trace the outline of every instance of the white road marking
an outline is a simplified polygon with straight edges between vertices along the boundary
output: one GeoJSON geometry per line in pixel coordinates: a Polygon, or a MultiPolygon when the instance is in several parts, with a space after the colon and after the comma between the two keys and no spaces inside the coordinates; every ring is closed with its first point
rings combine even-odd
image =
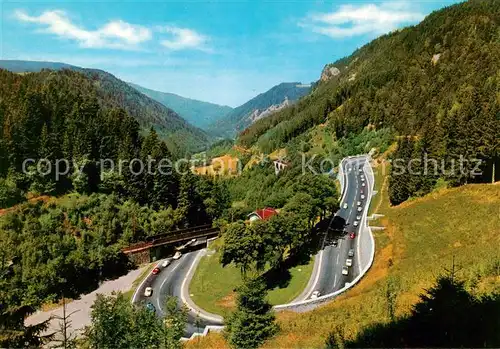
{"type": "Polygon", "coordinates": [[[314,291],[319,280],[321,267],[323,258],[323,251],[325,250],[321,250],[319,254],[319,266],[318,271],[316,274],[315,279],[311,288],[311,291],[306,295],[308,296],[304,298],[307,299],[308,299],[313,291],[314,291]]]}
{"type": "Polygon", "coordinates": [[[338,266],[340,254],[337,255],[336,263],[338,266]]]}
{"type": "Polygon", "coordinates": [[[181,298],[182,303],[186,305],[190,310],[191,312],[195,312],[199,317],[204,319],[208,321],[221,322],[221,317],[217,318],[211,316],[200,308],[195,310],[188,302],[187,297],[189,297],[189,293],[187,289],[188,285],[187,284],[188,279],[190,279],[194,271],[195,266],[196,267],[200,260],[206,252],[206,250],[199,250],[194,258],[190,267],[184,278],[182,283],[180,292],[181,298]]]}
{"type": "Polygon", "coordinates": [[[337,274],[335,274],[334,281],[334,288],[336,286],[337,280],[337,274]]]}
{"type": "MultiPolygon", "coordinates": [[[[139,285],[134,293],[131,303],[135,303],[138,292],[142,287],[147,280],[149,275],[149,273],[143,280],[140,285],[139,285]]],[[[155,264],[155,266],[151,269],[151,273],[154,268],[159,267],[161,261],[157,263],[159,264],[155,264]]]]}
{"type": "Polygon", "coordinates": [[[181,259],[185,256],[183,255],[178,261],[177,265],[172,269],[171,269],[169,274],[162,282],[158,291],[159,292],[157,300],[158,306],[161,312],[163,312],[163,311],[160,304],[160,300],[161,290],[162,290],[164,285],[166,282],[177,268],[181,265],[181,259]]]}

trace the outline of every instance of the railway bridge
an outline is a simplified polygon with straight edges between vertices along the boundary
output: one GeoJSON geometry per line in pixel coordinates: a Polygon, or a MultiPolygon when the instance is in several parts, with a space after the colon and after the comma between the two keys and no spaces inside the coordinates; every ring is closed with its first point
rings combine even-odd
{"type": "Polygon", "coordinates": [[[177,247],[196,238],[196,240],[194,244],[205,243],[206,239],[218,236],[220,231],[219,228],[215,228],[208,224],[207,225],[203,225],[169,232],[147,237],[146,241],[135,243],[121,250],[134,261],[139,264],[150,262],[159,259],[162,254],[161,252],[169,249],[173,250],[177,247]]]}

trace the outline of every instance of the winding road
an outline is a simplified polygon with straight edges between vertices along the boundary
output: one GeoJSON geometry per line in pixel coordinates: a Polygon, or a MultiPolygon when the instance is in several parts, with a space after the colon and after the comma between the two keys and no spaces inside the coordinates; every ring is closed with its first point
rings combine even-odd
{"type": "MultiPolygon", "coordinates": [[[[360,156],[345,159],[342,163],[342,172],[343,194],[341,200],[341,207],[331,222],[325,236],[322,249],[316,257],[316,264],[310,282],[302,294],[294,302],[308,301],[314,291],[319,291],[321,295],[330,294],[343,288],[360,274],[362,269],[360,261],[361,253],[366,253],[360,246],[359,234],[364,230],[359,228],[365,225],[367,211],[366,206],[370,203],[371,194],[366,176],[371,174],[365,173],[364,168],[365,163],[369,159],[365,156],[360,156]],[[354,251],[353,263],[347,276],[342,274],[342,268],[346,263],[350,249],[354,251]],[[356,233],[354,239],[349,238],[351,233],[356,233]],[[362,209],[358,211],[358,200],[362,209]],[[356,220],[359,226],[353,225],[356,220]],[[364,181],[360,178],[364,176],[364,181]],[[361,199],[362,194],[365,198],[361,199]]],[[[201,332],[207,326],[222,326],[222,317],[201,311],[195,311],[196,307],[189,297],[188,291],[190,278],[201,256],[207,250],[198,250],[192,252],[184,253],[179,260],[168,259],[172,262],[153,278],[149,278],[148,285],[154,289],[151,297],[143,297],[143,289],[146,285],[140,285],[137,294],[133,299],[134,302],[144,301],[152,303],[156,309],[158,316],[165,316],[164,300],[167,295],[176,296],[180,305],[189,304],[188,322],[184,336],[188,338],[197,332],[201,332]]]]}
{"type": "Polygon", "coordinates": [[[344,176],[345,187],[339,210],[333,219],[328,230],[325,234],[325,238],[323,248],[319,255],[320,260],[319,275],[315,284],[310,288],[310,292],[306,295],[305,299],[309,298],[313,291],[319,291],[321,295],[332,293],[341,289],[358,276],[361,271],[361,268],[358,257],[361,252],[359,248],[359,236],[366,214],[365,206],[369,204],[369,200],[368,185],[366,184],[366,175],[363,169],[367,157],[347,158],[342,164],[344,176]],[[346,265],[347,256],[351,249],[354,253],[352,266],[348,268],[348,275],[342,275],[342,267],[346,265]],[[355,233],[355,239],[350,238],[350,233],[355,233]],[[361,173],[365,179],[362,182],[361,173]],[[353,225],[357,220],[358,226],[353,225]],[[361,199],[361,195],[364,195],[365,199],[361,199]],[[359,206],[363,211],[358,211],[359,206]],[[360,202],[360,206],[356,204],[360,202]],[[344,205],[348,205],[346,209],[344,205]]]}

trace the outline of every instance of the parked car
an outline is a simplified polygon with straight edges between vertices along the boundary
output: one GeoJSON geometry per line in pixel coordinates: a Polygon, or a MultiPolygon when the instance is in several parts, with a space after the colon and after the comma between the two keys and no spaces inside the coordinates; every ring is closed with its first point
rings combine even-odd
{"type": "Polygon", "coordinates": [[[169,259],[166,259],[166,260],[162,262],[161,266],[163,267],[161,268],[165,268],[171,263],[169,259]]]}
{"type": "Polygon", "coordinates": [[[346,266],[351,267],[353,263],[353,260],[351,258],[347,258],[349,259],[346,259],[346,266]]]}
{"type": "Polygon", "coordinates": [[[148,302],[146,305],[146,307],[148,310],[153,312],[154,314],[156,311],[156,309],[152,303],[148,302]]]}
{"type": "Polygon", "coordinates": [[[152,287],[146,287],[144,292],[144,296],[149,297],[152,295],[153,291],[152,287]]]}
{"type": "Polygon", "coordinates": [[[365,195],[363,193],[361,196],[361,199],[365,199],[365,195]]]}
{"type": "Polygon", "coordinates": [[[357,215],[356,218],[356,220],[361,220],[361,216],[359,215],[357,215]]]}
{"type": "Polygon", "coordinates": [[[350,249],[348,253],[349,258],[350,257],[353,257],[354,255],[354,249],[350,249]]]}
{"type": "Polygon", "coordinates": [[[351,238],[349,239],[353,239],[357,236],[356,235],[353,231],[352,233],[350,233],[349,237],[351,238]]]}
{"type": "Polygon", "coordinates": [[[361,206],[362,202],[361,204],[361,201],[357,201],[357,206],[361,206]]]}
{"type": "Polygon", "coordinates": [[[174,254],[173,258],[174,260],[178,260],[182,255],[183,254],[179,251],[178,251],[174,254]]]}
{"type": "Polygon", "coordinates": [[[310,298],[313,299],[314,299],[318,298],[321,294],[320,292],[316,290],[316,291],[313,292],[310,298]]]}
{"type": "Polygon", "coordinates": [[[349,274],[349,270],[347,266],[344,266],[342,269],[342,275],[347,275],[349,274]]]}
{"type": "Polygon", "coordinates": [[[365,182],[362,182],[362,187],[365,187],[365,182]]]}
{"type": "Polygon", "coordinates": [[[363,209],[360,205],[357,209],[358,212],[361,212],[363,209]]]}
{"type": "Polygon", "coordinates": [[[156,267],[152,270],[152,274],[155,275],[159,274],[161,270],[159,269],[161,268],[156,267]]]}
{"type": "Polygon", "coordinates": [[[354,221],[354,224],[353,224],[355,227],[358,226],[359,222],[360,221],[354,221]]]}
{"type": "Polygon", "coordinates": [[[343,208],[346,209],[348,208],[348,204],[346,203],[344,203],[343,208]]]}

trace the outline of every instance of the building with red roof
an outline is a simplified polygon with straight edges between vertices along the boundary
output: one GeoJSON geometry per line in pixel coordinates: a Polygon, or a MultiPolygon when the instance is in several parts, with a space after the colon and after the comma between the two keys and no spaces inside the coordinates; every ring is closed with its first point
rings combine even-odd
{"type": "Polygon", "coordinates": [[[253,212],[248,215],[249,219],[250,223],[251,222],[258,220],[266,220],[278,213],[276,209],[265,207],[267,208],[260,209],[253,212]]]}

